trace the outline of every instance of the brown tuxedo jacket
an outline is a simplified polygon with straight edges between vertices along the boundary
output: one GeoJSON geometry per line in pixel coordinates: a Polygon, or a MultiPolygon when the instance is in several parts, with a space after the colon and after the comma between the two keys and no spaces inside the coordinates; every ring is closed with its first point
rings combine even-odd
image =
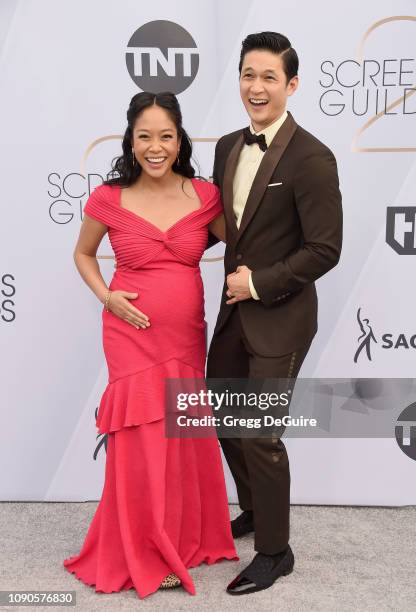
{"type": "Polygon", "coordinates": [[[220,332],[233,308],[238,307],[243,330],[253,350],[260,355],[268,357],[285,355],[309,344],[317,330],[317,297],[314,282],[338,263],[342,241],[342,212],[336,161],[333,154],[326,146],[297,124],[289,113],[264,155],[249,194],[239,229],[237,229],[233,212],[233,181],[240,152],[244,143],[241,129],[221,138],[216,145],[213,177],[221,192],[226,221],[227,239],[224,261],[225,275],[235,271],[238,265],[247,265],[252,271],[252,281],[261,301],[250,299],[230,306],[226,304],[225,283],[214,336],[220,332]]]}

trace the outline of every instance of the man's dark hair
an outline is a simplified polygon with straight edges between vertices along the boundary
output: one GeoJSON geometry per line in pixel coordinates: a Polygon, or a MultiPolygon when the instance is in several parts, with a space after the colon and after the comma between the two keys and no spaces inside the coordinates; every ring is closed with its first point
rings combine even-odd
{"type": "Polygon", "coordinates": [[[239,66],[240,75],[244,58],[247,53],[254,50],[266,50],[276,54],[281,55],[284,70],[287,82],[292,78],[298,74],[299,62],[298,56],[295,50],[291,46],[291,44],[287,37],[279,33],[273,32],[262,32],[248,35],[243,41],[241,50],[239,66]]]}

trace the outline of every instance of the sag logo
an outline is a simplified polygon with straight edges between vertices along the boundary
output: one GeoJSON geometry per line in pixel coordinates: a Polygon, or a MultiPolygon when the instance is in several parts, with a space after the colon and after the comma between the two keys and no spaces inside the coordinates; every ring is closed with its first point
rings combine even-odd
{"type": "Polygon", "coordinates": [[[401,351],[416,350],[416,333],[410,334],[407,332],[394,333],[388,332],[377,335],[382,343],[380,345],[373,331],[369,318],[363,318],[361,314],[361,306],[357,312],[357,320],[360,330],[360,334],[357,339],[358,345],[354,357],[354,362],[357,363],[359,358],[362,353],[366,355],[368,360],[372,362],[372,355],[371,351],[374,344],[378,344],[379,348],[388,350],[392,349],[401,351]]]}
{"type": "Polygon", "coordinates": [[[387,207],[386,230],[386,242],[394,251],[400,255],[416,255],[416,206],[406,206],[404,207],[387,207]]]}
{"type": "Polygon", "coordinates": [[[401,450],[409,457],[414,460],[416,460],[416,401],[402,411],[397,420],[395,428],[395,434],[396,440],[401,450]]]}
{"type": "Polygon", "coordinates": [[[357,363],[360,353],[365,349],[366,354],[369,361],[372,361],[371,354],[371,346],[372,342],[377,343],[377,341],[374,334],[368,318],[361,318],[361,308],[358,308],[357,315],[357,319],[360,329],[361,333],[357,340],[359,345],[354,356],[354,362],[357,363]]]}
{"type": "Polygon", "coordinates": [[[132,79],[141,90],[156,93],[167,91],[177,94],[182,92],[189,87],[195,78],[199,67],[199,53],[195,42],[191,35],[182,27],[175,23],[164,20],[158,20],[147,23],[136,30],[128,42],[126,56],[126,63],[128,71],[132,79]]]}

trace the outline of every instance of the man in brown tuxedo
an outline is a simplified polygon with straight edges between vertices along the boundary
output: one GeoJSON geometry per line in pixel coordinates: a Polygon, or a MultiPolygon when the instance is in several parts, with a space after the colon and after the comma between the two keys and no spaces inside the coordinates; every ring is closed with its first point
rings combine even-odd
{"type": "MultiPolygon", "coordinates": [[[[221,189],[226,220],[227,242],[224,261],[226,278],[219,314],[208,356],[207,374],[209,378],[296,378],[317,329],[317,297],[314,282],[338,263],[342,239],[342,213],[336,161],[331,151],[315,137],[300,127],[286,110],[287,99],[298,87],[298,56],[285,36],[272,32],[249,35],[243,42],[239,68],[241,97],[251,121],[251,126],[224,136],[217,142],[214,166],[214,181],[221,189]]],[[[236,484],[242,514],[231,523],[234,538],[254,530],[256,555],[250,565],[234,579],[227,589],[230,594],[239,595],[269,588],[279,576],[292,572],[294,559],[289,543],[290,478],[288,457],[283,442],[277,435],[265,438],[221,438],[221,445],[236,484]]]]}

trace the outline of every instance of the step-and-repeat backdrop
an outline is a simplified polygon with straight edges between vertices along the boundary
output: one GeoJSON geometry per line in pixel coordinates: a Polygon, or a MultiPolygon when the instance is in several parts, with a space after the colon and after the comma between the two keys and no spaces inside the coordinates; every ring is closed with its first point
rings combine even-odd
{"type": "MultiPolygon", "coordinates": [[[[300,87],[288,105],[297,122],[327,144],[337,156],[345,214],[345,241],[340,264],[319,282],[319,331],[301,373],[305,377],[373,378],[414,376],[416,363],[415,281],[416,247],[416,73],[414,1],[404,0],[335,4],[329,1],[282,3],[269,0],[211,0],[144,3],[131,0],[112,2],[73,0],[3,0],[0,5],[1,158],[0,289],[1,379],[1,500],[99,500],[103,481],[106,442],[96,435],[94,414],[108,378],[101,343],[101,305],[82,282],[74,266],[72,255],[88,194],[105,178],[112,158],[119,153],[128,102],[137,91],[165,88],[178,94],[186,128],[195,142],[195,157],[204,176],[211,175],[215,141],[219,136],[249,124],[238,91],[238,63],[241,41],[248,33],[270,29],[287,34],[300,57],[300,87]]],[[[292,502],[303,503],[403,505],[416,503],[416,461],[391,438],[288,439],[292,470],[292,502]]],[[[215,322],[223,276],[222,251],[220,245],[208,252],[202,266],[206,297],[206,316],[211,334],[215,322]]],[[[99,249],[101,269],[109,281],[115,264],[107,241],[99,249]]],[[[371,418],[371,408],[363,401],[362,419],[371,418]]],[[[236,500],[233,483],[227,471],[230,500],[236,500]]],[[[416,445],[414,429],[409,422],[410,442],[416,445]]]]}

